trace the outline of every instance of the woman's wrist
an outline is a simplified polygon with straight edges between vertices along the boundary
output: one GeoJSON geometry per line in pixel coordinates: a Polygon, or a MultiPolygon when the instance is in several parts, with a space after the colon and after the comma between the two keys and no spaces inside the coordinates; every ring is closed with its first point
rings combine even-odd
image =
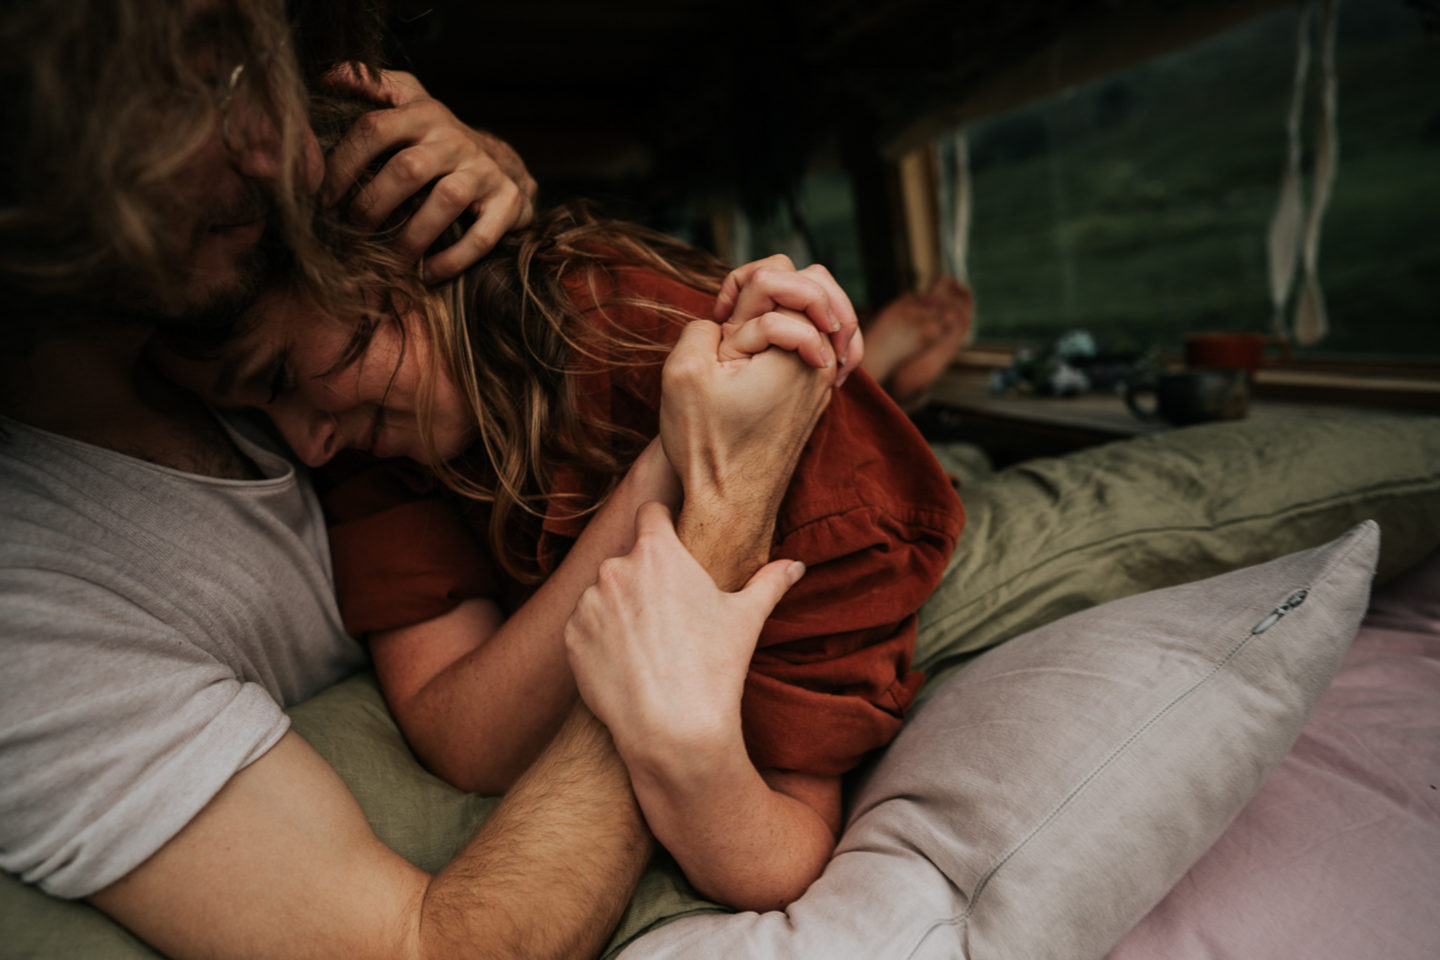
{"type": "Polygon", "coordinates": [[[684,493],[679,478],[665,454],[658,436],[650,442],[632,464],[622,483],[622,493],[637,507],[645,502],[658,501],[677,511],[684,493]]]}
{"type": "Polygon", "coordinates": [[[708,721],[692,717],[670,722],[655,730],[629,731],[629,736],[614,736],[616,747],[629,772],[638,796],[683,806],[724,791],[741,776],[754,774],[740,731],[739,719],[737,715],[732,719],[718,718],[708,721]]]}

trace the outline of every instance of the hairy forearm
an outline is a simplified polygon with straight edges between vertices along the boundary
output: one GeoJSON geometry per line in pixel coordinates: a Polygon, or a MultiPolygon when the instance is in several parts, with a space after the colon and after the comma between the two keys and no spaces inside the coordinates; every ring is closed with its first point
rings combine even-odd
{"type": "Polygon", "coordinates": [[[775,530],[775,509],[765,504],[752,509],[730,508],[723,499],[691,499],[687,494],[685,505],[677,519],[676,530],[681,541],[722,590],[733,591],[742,587],[752,574],[768,561],[775,530]]]}
{"type": "Polygon", "coordinates": [[[652,843],[632,794],[627,772],[602,725],[580,705],[568,715],[554,741],[505,797],[464,851],[428,883],[415,933],[418,957],[576,958],[596,956],[617,923],[651,851],[652,843]]]}
{"type": "MultiPolygon", "coordinates": [[[[601,561],[629,551],[634,539],[634,513],[642,503],[656,498],[672,505],[678,500],[678,483],[657,444],[643,453],[617,489],[592,519],[559,567],[511,617],[493,625],[485,637],[470,633],[462,641],[466,649],[418,682],[400,677],[408,667],[406,650],[384,655],[372,640],[376,666],[392,709],[416,753],[439,776],[467,791],[502,794],[546,746],[577,697],[563,645],[563,627],[580,594],[594,581],[601,561]]],[[[438,641],[422,632],[443,626],[436,621],[406,629],[414,634],[404,642],[417,655],[438,641]]],[[[477,626],[478,616],[468,617],[469,623],[454,622],[449,629],[468,631],[477,626]]],[[[456,621],[466,621],[462,610],[451,616],[456,621]]]]}

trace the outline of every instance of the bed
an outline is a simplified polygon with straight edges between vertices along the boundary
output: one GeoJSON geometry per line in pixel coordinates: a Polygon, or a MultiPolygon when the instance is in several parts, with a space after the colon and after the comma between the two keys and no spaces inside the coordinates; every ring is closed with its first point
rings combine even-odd
{"type": "MultiPolygon", "coordinates": [[[[824,876],[785,913],[733,914],[698,898],[663,853],[647,871],[604,955],[631,960],[722,957],[1011,958],[1426,958],[1440,949],[1440,647],[1440,418],[1361,416],[1270,418],[1173,430],[990,472],[968,451],[939,451],[962,480],[968,523],[943,585],[922,613],[917,659],[928,681],[900,737],[847,781],[847,828],[824,876]]],[[[422,868],[439,869],[495,803],[450,788],[418,767],[384,708],[372,677],[362,674],[291,710],[295,726],[347,779],[381,838],[422,868]]],[[[85,904],[62,903],[3,876],[0,911],[5,956],[154,957],[145,946],[85,904]]]]}

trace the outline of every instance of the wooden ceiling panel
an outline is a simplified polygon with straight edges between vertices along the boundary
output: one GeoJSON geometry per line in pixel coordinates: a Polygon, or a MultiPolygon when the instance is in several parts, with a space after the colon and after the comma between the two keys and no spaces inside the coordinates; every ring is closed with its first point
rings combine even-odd
{"type": "Polygon", "coordinates": [[[500,0],[483,3],[392,0],[394,32],[414,67],[433,92],[469,121],[495,130],[515,143],[541,178],[573,176],[589,164],[598,175],[664,182],[664,192],[732,187],[756,203],[784,194],[819,150],[838,141],[864,141],[883,151],[931,134],[936,124],[1049,90],[1203,35],[1284,0],[809,0],[500,0]]]}

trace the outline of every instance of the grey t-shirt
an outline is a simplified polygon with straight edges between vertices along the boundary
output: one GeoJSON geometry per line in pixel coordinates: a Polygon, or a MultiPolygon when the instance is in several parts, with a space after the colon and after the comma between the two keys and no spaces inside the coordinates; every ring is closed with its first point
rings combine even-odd
{"type": "Polygon", "coordinates": [[[83,897],[126,875],[181,830],[235,773],[263,754],[289,727],[283,709],[334,683],[364,664],[362,648],[345,634],[336,606],[323,517],[306,477],[239,419],[227,426],[266,478],[258,481],[223,480],[184,473],[0,418],[0,715],[0,867],[61,897],[83,897]]]}

